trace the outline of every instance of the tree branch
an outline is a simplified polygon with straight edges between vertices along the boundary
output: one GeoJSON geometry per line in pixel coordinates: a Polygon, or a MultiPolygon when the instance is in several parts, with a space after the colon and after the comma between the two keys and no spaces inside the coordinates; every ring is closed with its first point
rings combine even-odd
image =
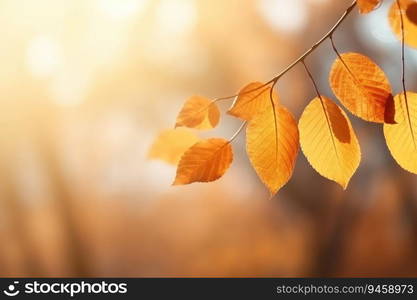
{"type": "Polygon", "coordinates": [[[329,31],[323,36],[305,52],[301,56],[291,63],[282,71],[277,75],[263,85],[256,88],[252,90],[226,97],[216,98],[214,102],[221,100],[225,100],[229,99],[248,93],[252,92],[259,89],[272,83],[274,85],[280,78],[308,56],[320,45],[327,39],[331,37],[336,30],[351,12],[357,4],[357,0],[354,0],[351,5],[347,8],[343,14],[337,21],[329,31]]]}
{"type": "MultiPolygon", "coordinates": [[[[273,102],[272,96],[272,92],[274,87],[279,79],[299,63],[302,62],[304,63],[304,59],[310,55],[313,51],[327,39],[332,37],[332,35],[354,8],[358,1],[354,0],[351,5],[347,8],[343,14],[328,32],[323,36],[312,46],[298,58],[290,64],[282,71],[280,73],[264,84],[256,88],[240,93],[230,96],[226,97],[222,97],[214,99],[213,102],[230,99],[255,91],[264,87],[272,83],[272,86],[270,92],[271,103],[273,107],[275,106],[273,102]]],[[[245,121],[236,132],[229,140],[231,143],[243,129],[247,122],[245,121]]],[[[317,86],[315,84],[316,91],[318,92],[317,86]]],[[[321,98],[320,94],[318,93],[319,97],[321,98]]],[[[275,115],[275,108],[274,110],[274,117],[275,115]]],[[[314,85],[315,83],[313,79],[314,85]]]]}
{"type": "Polygon", "coordinates": [[[356,4],[356,0],[352,2],[352,3],[345,11],[332,28],[318,41],[309,49],[297,59],[285,68],[282,72],[277,75],[266,84],[271,83],[276,81],[286,73],[289,71],[296,65],[303,60],[308,56],[321,44],[328,38],[332,36],[335,31],[350,13],[353,10],[357,3],[356,4]]]}

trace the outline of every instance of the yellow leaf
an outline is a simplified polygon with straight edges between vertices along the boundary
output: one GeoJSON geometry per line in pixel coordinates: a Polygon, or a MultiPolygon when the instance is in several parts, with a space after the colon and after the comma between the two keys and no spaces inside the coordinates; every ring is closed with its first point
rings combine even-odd
{"type": "Polygon", "coordinates": [[[152,145],[150,149],[148,154],[148,158],[153,159],[159,159],[166,162],[170,164],[177,165],[181,157],[185,151],[198,141],[200,140],[195,134],[183,128],[178,128],[176,129],[171,129],[162,131],[156,139],[152,145]]]}
{"type": "MultiPolygon", "coordinates": [[[[399,1],[402,12],[403,10],[404,32],[404,40],[406,44],[412,47],[417,48],[417,2],[413,0],[401,0],[399,1]]],[[[390,9],[388,17],[390,25],[397,38],[401,40],[402,39],[401,22],[401,16],[400,11],[397,4],[397,1],[393,1],[390,9]]]]}
{"type": "Polygon", "coordinates": [[[206,98],[198,96],[191,96],[185,103],[177,118],[175,127],[179,127],[182,126],[191,128],[202,129],[210,129],[214,128],[218,124],[220,117],[220,112],[216,104],[212,101],[206,98]]]}
{"type": "Polygon", "coordinates": [[[410,172],[417,174],[417,94],[412,92],[407,92],[407,102],[403,93],[394,97],[395,115],[395,120],[396,124],[384,124],[384,134],[388,148],[394,158],[401,167],[410,172]]]}
{"type": "MultiPolygon", "coordinates": [[[[245,86],[239,93],[228,112],[228,114],[232,115],[239,118],[249,121],[256,113],[261,112],[271,105],[270,96],[271,90],[271,86],[262,86],[265,84],[258,82],[254,82],[245,86]]],[[[278,96],[274,91],[272,94],[275,103],[278,103],[278,96]]]]}
{"type": "Polygon", "coordinates": [[[208,182],[216,180],[222,176],[228,169],[233,159],[232,148],[228,140],[217,138],[211,138],[209,139],[200,141],[187,150],[182,157],[179,163],[175,180],[173,185],[182,185],[197,182],[208,182]]]}
{"type": "Polygon", "coordinates": [[[358,3],[360,13],[365,14],[366,14],[372,11],[380,5],[381,1],[382,0],[357,0],[357,5],[358,3]]]}
{"type": "Polygon", "coordinates": [[[317,97],[310,102],[305,109],[299,121],[300,141],[301,147],[304,154],[311,165],[318,173],[325,177],[338,183],[345,189],[350,179],[358,167],[360,162],[361,156],[360,147],[356,136],[351,125],[350,121],[343,110],[331,100],[322,96],[321,99],[317,97]]]}
{"type": "Polygon", "coordinates": [[[346,53],[341,55],[342,59],[337,58],[332,66],[329,78],[331,88],[337,97],[346,107],[353,114],[367,121],[382,123],[393,123],[392,114],[387,104],[392,100],[391,87],[385,74],[370,58],[358,53],[346,53]]]}
{"type": "Polygon", "coordinates": [[[299,150],[298,131],[297,124],[292,115],[287,109],[280,105],[276,105],[275,112],[270,108],[254,116],[247,127],[246,147],[249,158],[253,167],[262,181],[268,188],[272,194],[277,193],[280,188],[287,183],[291,176],[295,165],[295,161],[299,150]]]}

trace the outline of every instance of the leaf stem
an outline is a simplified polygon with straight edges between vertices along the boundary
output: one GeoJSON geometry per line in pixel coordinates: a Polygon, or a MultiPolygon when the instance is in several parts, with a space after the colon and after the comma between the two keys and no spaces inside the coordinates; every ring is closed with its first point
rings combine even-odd
{"type": "Polygon", "coordinates": [[[349,67],[343,59],[341,55],[336,46],[332,36],[330,36],[331,45],[338,58],[342,63],[343,65],[346,69],[352,78],[355,82],[356,84],[360,84],[359,80],[357,79],[349,67]]]}
{"type": "Polygon", "coordinates": [[[335,141],[335,137],[333,132],[329,114],[328,113],[324,100],[320,93],[317,85],[315,81],[313,76],[307,66],[304,60],[302,60],[302,63],[305,69],[313,84],[315,90],[320,101],[323,112],[325,116],[327,125],[331,136],[333,147],[337,158],[339,171],[340,170],[341,170],[339,153],[338,152],[335,141]]]}
{"type": "Polygon", "coordinates": [[[274,119],[275,139],[275,146],[276,152],[275,150],[276,158],[277,162],[278,160],[278,129],[277,120],[276,109],[273,97],[273,90],[277,82],[278,81],[273,81],[272,86],[270,90],[269,97],[270,95],[270,100],[272,108],[273,115],[274,119]]]}
{"type": "Polygon", "coordinates": [[[343,62],[343,60],[340,53],[337,48],[335,44],[334,40],[332,36],[330,36],[331,45],[333,50],[336,54],[339,59],[343,62]]]}
{"type": "Polygon", "coordinates": [[[318,87],[314,79],[314,78],[308,68],[304,60],[302,60],[302,63],[308,75],[312,82],[317,95],[321,100],[321,95],[318,89],[318,87]]]}
{"type": "Polygon", "coordinates": [[[247,121],[244,121],[238,129],[229,140],[229,143],[233,142],[235,139],[243,129],[247,123],[247,121]]]}

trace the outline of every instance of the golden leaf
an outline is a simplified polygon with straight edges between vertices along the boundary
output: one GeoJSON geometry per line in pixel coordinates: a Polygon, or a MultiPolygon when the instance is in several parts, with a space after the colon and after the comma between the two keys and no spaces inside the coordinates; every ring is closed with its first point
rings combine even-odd
{"type": "Polygon", "coordinates": [[[253,167],[262,181],[268,188],[272,194],[277,193],[280,188],[288,182],[293,172],[294,167],[299,148],[298,131],[297,124],[292,115],[287,109],[280,105],[276,105],[275,112],[270,108],[266,109],[262,112],[255,115],[249,123],[247,130],[246,147],[249,158],[253,167]]]}
{"type": "Polygon", "coordinates": [[[305,109],[299,121],[300,141],[301,147],[304,154],[311,165],[318,173],[325,177],[338,183],[345,189],[350,179],[358,167],[360,162],[361,156],[360,147],[355,133],[347,116],[343,110],[331,100],[322,96],[321,99],[317,97],[310,102],[305,109]]]}
{"type": "Polygon", "coordinates": [[[369,58],[359,53],[346,53],[341,55],[341,59],[337,57],[331,69],[329,79],[331,88],[337,97],[347,108],[353,114],[367,121],[382,123],[393,123],[393,118],[392,113],[389,109],[389,102],[392,101],[391,87],[387,78],[383,71],[369,58]]]}
{"type": "Polygon", "coordinates": [[[162,131],[156,139],[152,145],[150,149],[148,154],[148,158],[153,159],[159,159],[166,162],[170,164],[177,165],[181,157],[185,151],[198,141],[200,140],[195,134],[186,129],[182,128],[176,128],[162,131]]]}
{"type": "Polygon", "coordinates": [[[229,141],[218,138],[211,138],[209,139],[200,141],[195,144],[184,153],[179,163],[175,180],[173,185],[182,185],[197,182],[208,182],[216,180],[222,176],[228,169],[233,159],[232,148],[229,141]]]}
{"type": "Polygon", "coordinates": [[[216,104],[212,101],[206,98],[198,96],[191,96],[185,103],[177,118],[175,127],[179,127],[182,126],[191,128],[202,129],[210,129],[214,128],[218,124],[220,117],[220,112],[216,104]]]}
{"type": "Polygon", "coordinates": [[[417,94],[412,92],[407,92],[407,101],[404,92],[394,97],[395,115],[395,120],[396,124],[384,124],[384,134],[387,145],[393,157],[401,167],[410,172],[417,174],[417,94]]]}
{"type": "MultiPolygon", "coordinates": [[[[239,118],[249,121],[256,113],[264,111],[267,107],[271,105],[270,96],[271,90],[271,86],[262,86],[265,84],[258,82],[254,82],[247,85],[239,91],[238,95],[233,103],[231,108],[229,109],[228,114],[232,115],[239,118]]],[[[278,95],[274,92],[271,93],[275,103],[278,103],[278,95]]]]}
{"type": "MultiPolygon", "coordinates": [[[[417,2],[413,0],[401,0],[399,1],[402,12],[403,10],[404,32],[404,40],[406,44],[412,47],[417,48],[417,2]]],[[[399,9],[396,1],[393,1],[389,13],[388,19],[391,27],[396,36],[401,40],[402,39],[401,20],[401,13],[399,9]]]]}
{"type": "Polygon", "coordinates": [[[360,13],[365,14],[369,13],[375,9],[380,5],[381,1],[382,0],[357,0],[357,5],[358,3],[360,13]]]}

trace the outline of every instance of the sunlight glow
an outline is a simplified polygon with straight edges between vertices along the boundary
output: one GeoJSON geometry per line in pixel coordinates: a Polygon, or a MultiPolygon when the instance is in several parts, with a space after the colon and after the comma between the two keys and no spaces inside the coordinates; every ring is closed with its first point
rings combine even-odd
{"type": "Polygon", "coordinates": [[[314,5],[323,5],[328,3],[330,1],[328,0],[309,0],[310,3],[314,5]]]}
{"type": "Polygon", "coordinates": [[[259,0],[259,9],[261,14],[270,26],[276,30],[279,31],[291,33],[296,32],[302,30],[306,26],[308,19],[308,8],[304,0],[294,0],[290,1],[286,0],[259,0]]]}
{"type": "Polygon", "coordinates": [[[192,29],[195,23],[196,19],[196,10],[195,5],[192,1],[180,0],[162,0],[159,5],[157,9],[156,16],[156,21],[157,31],[162,33],[162,34],[174,36],[189,33],[192,29]]]}
{"type": "Polygon", "coordinates": [[[49,90],[51,95],[56,103],[63,106],[74,106],[82,103],[85,97],[86,91],[90,83],[90,78],[89,74],[77,69],[71,70],[71,68],[67,67],[65,72],[62,72],[52,79],[49,86],[49,90]]]}
{"type": "Polygon", "coordinates": [[[116,19],[121,19],[126,18],[132,16],[137,13],[145,7],[147,0],[96,0],[99,7],[105,14],[111,18],[116,19]]]}
{"type": "Polygon", "coordinates": [[[43,35],[39,35],[30,40],[29,43],[26,54],[26,63],[30,71],[34,76],[43,78],[50,76],[55,72],[62,62],[62,55],[60,47],[58,43],[53,39],[47,36],[43,35]]]}
{"type": "Polygon", "coordinates": [[[359,36],[367,43],[371,42],[374,39],[369,39],[369,34],[371,34],[378,42],[384,44],[380,46],[394,46],[397,44],[397,40],[390,27],[387,16],[387,11],[391,3],[389,2],[383,2],[380,8],[377,9],[370,14],[357,19],[356,29],[359,31],[359,36]]]}

